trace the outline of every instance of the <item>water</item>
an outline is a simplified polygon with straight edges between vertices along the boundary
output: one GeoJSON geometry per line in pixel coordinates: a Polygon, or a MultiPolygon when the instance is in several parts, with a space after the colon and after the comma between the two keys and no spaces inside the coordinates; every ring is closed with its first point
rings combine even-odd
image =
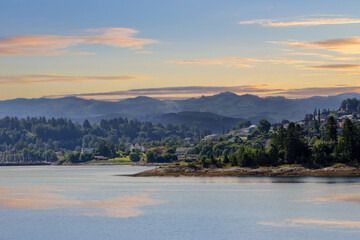
{"type": "Polygon", "coordinates": [[[299,178],[269,177],[183,178],[134,178],[127,175],[147,169],[143,167],[119,166],[35,166],[31,167],[0,167],[0,240],[23,239],[173,239],[324,239],[360,239],[360,178],[343,178],[307,177],[299,178]]]}

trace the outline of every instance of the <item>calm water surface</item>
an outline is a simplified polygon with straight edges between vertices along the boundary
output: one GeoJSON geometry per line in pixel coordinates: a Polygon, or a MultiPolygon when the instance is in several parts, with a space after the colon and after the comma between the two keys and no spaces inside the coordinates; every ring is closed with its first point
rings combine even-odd
{"type": "Polygon", "coordinates": [[[197,178],[135,178],[127,175],[148,169],[144,167],[118,166],[36,166],[32,167],[0,167],[0,240],[23,239],[199,239],[322,239],[360,239],[360,178],[326,178],[322,177],[286,178],[255,177],[197,178]]]}

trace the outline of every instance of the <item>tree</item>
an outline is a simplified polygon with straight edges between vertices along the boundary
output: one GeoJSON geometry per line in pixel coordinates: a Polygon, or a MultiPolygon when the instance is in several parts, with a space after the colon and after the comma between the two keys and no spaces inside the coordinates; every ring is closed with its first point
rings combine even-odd
{"type": "Polygon", "coordinates": [[[358,132],[358,128],[355,127],[351,120],[347,118],[344,122],[342,132],[342,141],[340,144],[342,145],[340,149],[343,161],[347,164],[352,164],[350,165],[356,164],[359,159],[356,158],[360,157],[358,155],[359,150],[358,148],[359,144],[358,139],[359,134],[358,132]]]}
{"type": "Polygon", "coordinates": [[[336,142],[337,140],[337,124],[335,118],[332,116],[330,116],[327,121],[325,127],[325,140],[328,141],[332,141],[336,142]]]}
{"type": "Polygon", "coordinates": [[[230,162],[230,160],[228,156],[226,155],[225,154],[223,161],[224,164],[229,164],[230,162]]]}
{"type": "Polygon", "coordinates": [[[359,107],[360,101],[355,98],[349,98],[347,99],[342,101],[340,109],[349,113],[352,113],[357,111],[359,107]]]}
{"type": "Polygon", "coordinates": [[[116,156],[116,152],[114,144],[106,141],[105,139],[100,139],[97,143],[94,151],[94,155],[104,156],[109,158],[113,158],[116,156]]]}
{"type": "Polygon", "coordinates": [[[259,122],[258,127],[257,127],[260,131],[262,133],[267,133],[270,129],[271,125],[270,122],[269,122],[265,119],[261,119],[259,122]]]}
{"type": "Polygon", "coordinates": [[[86,118],[83,123],[83,128],[87,129],[91,128],[91,126],[88,120],[86,118]]]}
{"type": "Polygon", "coordinates": [[[290,164],[301,164],[305,163],[308,158],[309,154],[309,150],[307,145],[301,135],[301,128],[299,125],[295,125],[292,121],[287,128],[287,129],[285,141],[285,155],[284,157],[285,163],[290,164]]]}
{"type": "Polygon", "coordinates": [[[333,163],[333,156],[332,158],[333,147],[329,142],[325,142],[321,140],[316,140],[313,146],[312,151],[312,161],[311,165],[315,167],[322,167],[327,166],[333,163]]]}
{"type": "Polygon", "coordinates": [[[233,128],[233,130],[235,130],[251,126],[251,121],[247,120],[243,120],[243,121],[237,123],[233,128]]]}
{"type": "Polygon", "coordinates": [[[139,153],[135,152],[131,152],[129,156],[130,160],[134,162],[136,162],[140,161],[141,158],[140,157],[139,153]]]}

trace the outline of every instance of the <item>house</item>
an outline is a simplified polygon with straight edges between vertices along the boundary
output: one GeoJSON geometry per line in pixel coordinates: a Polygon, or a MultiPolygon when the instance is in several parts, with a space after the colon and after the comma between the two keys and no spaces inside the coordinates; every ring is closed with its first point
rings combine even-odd
{"type": "Polygon", "coordinates": [[[132,144],[129,146],[129,150],[131,151],[136,150],[140,150],[138,151],[145,152],[147,150],[144,146],[140,145],[137,143],[136,144],[132,144]]]}
{"type": "Polygon", "coordinates": [[[108,160],[108,158],[104,156],[94,156],[94,159],[97,160],[108,160]]]}
{"type": "Polygon", "coordinates": [[[192,148],[181,147],[177,147],[179,148],[176,148],[175,153],[177,156],[185,155],[186,152],[192,148]]]}
{"type": "Polygon", "coordinates": [[[210,134],[212,135],[208,135],[203,138],[203,140],[213,140],[218,138],[219,136],[219,134],[210,134]]]}
{"type": "Polygon", "coordinates": [[[89,154],[93,153],[94,149],[95,148],[81,148],[81,153],[89,153],[89,154]]]}
{"type": "Polygon", "coordinates": [[[345,120],[347,118],[351,120],[353,119],[353,115],[349,114],[351,115],[344,115],[338,118],[342,121],[345,120]]]}
{"type": "Polygon", "coordinates": [[[192,148],[194,146],[199,142],[189,137],[185,138],[183,140],[188,143],[192,148]]]}
{"type": "Polygon", "coordinates": [[[257,127],[256,125],[252,125],[249,127],[243,128],[235,130],[232,131],[228,133],[229,135],[236,136],[241,136],[241,137],[249,135],[252,131],[256,129],[257,127]]]}

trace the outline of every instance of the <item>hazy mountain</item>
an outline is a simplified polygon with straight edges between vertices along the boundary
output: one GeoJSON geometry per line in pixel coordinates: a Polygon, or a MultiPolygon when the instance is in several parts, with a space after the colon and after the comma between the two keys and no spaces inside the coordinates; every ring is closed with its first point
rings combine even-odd
{"type": "Polygon", "coordinates": [[[245,119],[239,118],[233,118],[220,115],[208,112],[199,112],[186,111],[182,112],[176,113],[171,113],[165,114],[156,119],[153,120],[153,122],[159,122],[164,124],[171,123],[175,124],[179,124],[183,123],[189,126],[197,126],[201,129],[211,129],[213,133],[219,133],[226,132],[232,129],[233,126],[245,119]]]}
{"type": "MultiPolygon", "coordinates": [[[[76,121],[82,121],[87,118],[93,121],[98,121],[102,118],[125,117],[132,119],[147,120],[158,119],[165,114],[169,113],[190,112],[204,112],[217,114],[225,117],[236,118],[249,119],[255,122],[261,118],[265,118],[272,122],[282,121],[282,119],[299,120],[303,118],[306,113],[312,113],[315,108],[338,109],[342,100],[347,98],[354,97],[360,98],[360,94],[352,93],[326,97],[314,97],[302,99],[289,99],[282,97],[269,97],[263,98],[252,95],[238,95],[228,92],[210,96],[205,96],[198,98],[191,98],[183,100],[159,100],[147,97],[141,97],[131,98],[114,102],[109,102],[94,100],[87,100],[74,97],[70,97],[54,99],[41,98],[37,99],[19,99],[0,101],[0,117],[10,116],[25,117],[30,116],[63,117],[70,118],[76,121]]],[[[185,115],[169,115],[164,117],[169,119],[174,117],[174,121],[182,118],[185,115]]],[[[193,113],[195,119],[200,116],[193,113]]]]}

